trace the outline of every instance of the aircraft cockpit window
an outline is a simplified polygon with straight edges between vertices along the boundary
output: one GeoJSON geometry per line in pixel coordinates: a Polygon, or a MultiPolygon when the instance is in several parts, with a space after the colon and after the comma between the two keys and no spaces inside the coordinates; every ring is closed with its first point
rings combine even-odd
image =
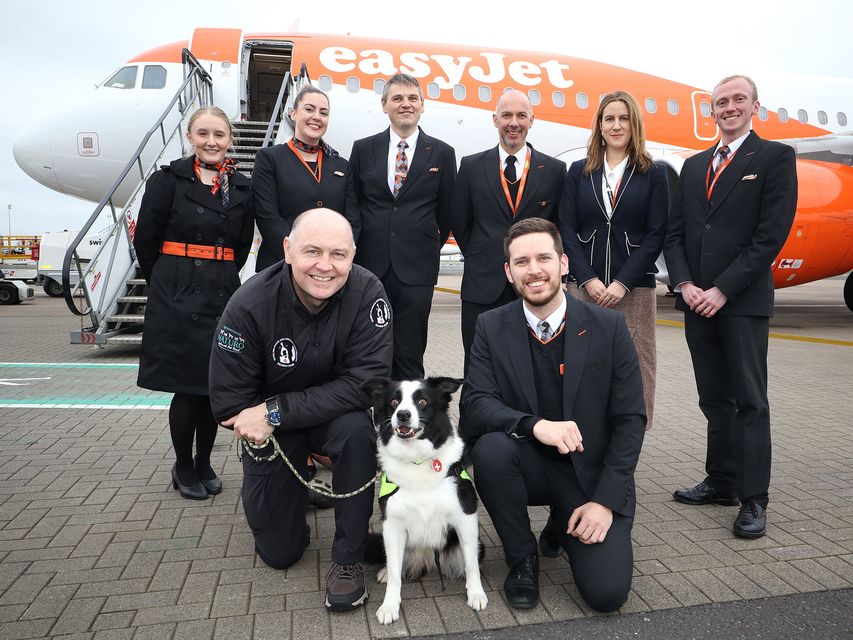
{"type": "Polygon", "coordinates": [[[657,109],[656,101],[652,98],[648,97],[645,100],[645,109],[647,113],[652,114],[656,113],[657,109]]]}
{"type": "Polygon", "coordinates": [[[488,103],[492,102],[492,95],[491,88],[484,85],[478,86],[478,97],[481,102],[488,103]]]}
{"type": "Polygon", "coordinates": [[[847,118],[846,114],[842,112],[838,112],[837,115],[837,119],[839,126],[843,126],[841,127],[847,126],[847,118]]]}
{"type": "Polygon", "coordinates": [[[798,120],[802,123],[808,123],[808,116],[806,111],[802,109],[798,109],[798,120]]]}
{"type": "Polygon", "coordinates": [[[552,94],[552,101],[554,106],[560,108],[565,106],[565,98],[564,94],[560,91],[554,91],[552,94]]]}
{"type": "Polygon", "coordinates": [[[452,91],[454,99],[458,101],[463,101],[466,97],[466,89],[464,85],[460,84],[455,84],[452,91]]]}
{"type": "Polygon", "coordinates": [[[118,71],[105,82],[103,86],[111,88],[128,89],[134,88],[138,69],[136,66],[127,66],[129,67],[124,67],[118,71]]]}
{"type": "Polygon", "coordinates": [[[358,93],[360,89],[360,81],[358,77],[351,76],[346,78],[346,88],[348,92],[353,93],[358,93]]]}
{"type": "Polygon", "coordinates": [[[669,114],[674,116],[679,114],[679,105],[677,100],[673,99],[669,99],[667,102],[667,110],[669,114]]]}
{"type": "Polygon", "coordinates": [[[767,107],[759,106],[758,116],[759,120],[763,121],[767,121],[768,117],[768,112],[766,108],[767,107]]]}
{"type": "Polygon", "coordinates": [[[784,123],[788,122],[788,114],[787,109],[783,108],[779,108],[777,111],[777,115],[779,122],[784,123]]]}
{"type": "Polygon", "coordinates": [[[589,105],[589,100],[587,95],[582,92],[576,93],[576,104],[578,108],[582,109],[586,109],[589,105]]]}
{"type": "Polygon", "coordinates": [[[378,78],[374,82],[374,91],[377,95],[381,95],[384,89],[386,82],[384,79],[378,78]]]}
{"type": "Polygon", "coordinates": [[[828,119],[827,115],[825,111],[819,110],[817,113],[818,120],[819,124],[824,125],[828,124],[828,119]]]}
{"type": "Polygon", "coordinates": [[[166,70],[163,66],[157,65],[146,65],[143,72],[142,87],[144,89],[161,89],[165,87],[166,83],[166,70]]]}
{"type": "Polygon", "coordinates": [[[530,89],[528,92],[528,96],[532,106],[538,106],[541,102],[541,95],[539,91],[535,89],[530,89]]]}
{"type": "Polygon", "coordinates": [[[427,96],[431,99],[438,99],[440,96],[440,89],[437,83],[433,82],[427,83],[427,96]]]}
{"type": "Polygon", "coordinates": [[[330,75],[323,74],[319,76],[318,81],[318,85],[321,90],[328,92],[332,89],[333,85],[333,81],[330,75]]]}

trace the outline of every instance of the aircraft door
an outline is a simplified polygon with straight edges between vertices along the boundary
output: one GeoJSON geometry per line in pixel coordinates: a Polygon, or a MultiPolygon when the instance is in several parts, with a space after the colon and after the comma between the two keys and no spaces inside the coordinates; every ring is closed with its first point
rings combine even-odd
{"type": "Polygon", "coordinates": [[[210,75],[213,81],[213,92],[214,104],[222,109],[233,120],[240,119],[240,103],[241,85],[240,60],[243,36],[242,29],[213,29],[199,28],[194,31],[190,46],[190,50],[210,75]]]}
{"type": "Polygon", "coordinates": [[[692,93],[692,101],[694,120],[694,135],[698,140],[705,141],[711,141],[716,139],[719,134],[717,126],[712,117],[712,98],[711,93],[703,91],[696,91],[692,93]]]}

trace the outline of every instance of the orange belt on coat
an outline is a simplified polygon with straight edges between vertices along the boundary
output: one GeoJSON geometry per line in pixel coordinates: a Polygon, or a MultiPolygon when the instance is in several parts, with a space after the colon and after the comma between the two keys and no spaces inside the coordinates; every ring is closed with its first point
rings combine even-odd
{"type": "Polygon", "coordinates": [[[218,246],[201,245],[164,241],[161,246],[160,250],[162,254],[174,255],[178,256],[211,260],[226,261],[235,261],[235,249],[218,246]]]}

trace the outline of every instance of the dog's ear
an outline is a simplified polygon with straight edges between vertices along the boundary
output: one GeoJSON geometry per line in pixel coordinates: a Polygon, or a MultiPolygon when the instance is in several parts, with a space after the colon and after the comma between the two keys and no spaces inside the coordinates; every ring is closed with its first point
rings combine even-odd
{"type": "Polygon", "coordinates": [[[390,381],[388,378],[382,377],[372,377],[362,383],[361,388],[366,395],[371,405],[375,404],[382,396],[383,393],[390,381]]]}
{"type": "Polygon", "coordinates": [[[432,387],[444,394],[452,395],[465,382],[464,379],[459,379],[447,377],[431,377],[426,379],[427,385],[432,387]]]}

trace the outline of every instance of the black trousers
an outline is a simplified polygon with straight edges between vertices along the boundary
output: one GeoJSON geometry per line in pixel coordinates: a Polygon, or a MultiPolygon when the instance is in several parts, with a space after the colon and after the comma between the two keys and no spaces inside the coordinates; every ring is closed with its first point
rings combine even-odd
{"type": "Polygon", "coordinates": [[[767,363],[769,318],[757,316],[717,315],[707,319],[691,312],[685,312],[685,335],[692,359],[701,409],[707,420],[707,435],[706,482],[723,493],[736,494],[742,500],[753,497],[766,501],[770,482],[771,450],[770,417],[767,393],[767,363]]]}
{"type": "Polygon", "coordinates": [[[391,372],[391,378],[395,380],[423,379],[425,373],[423,361],[428,335],[428,323],[434,289],[432,285],[412,285],[402,282],[390,266],[381,279],[391,305],[393,317],[393,356],[391,372]]]}
{"type": "Polygon", "coordinates": [[[461,326],[464,354],[464,374],[467,376],[470,352],[473,341],[478,316],[485,312],[516,300],[518,296],[512,284],[507,281],[504,289],[496,300],[488,304],[483,304],[462,300],[461,317],[461,326]]]}
{"type": "Polygon", "coordinates": [[[530,554],[538,552],[537,541],[531,530],[527,506],[532,505],[546,505],[551,507],[550,527],[562,542],[568,555],[575,582],[584,600],[594,609],[600,611],[615,611],[625,602],[631,585],[633,557],[631,538],[632,518],[613,513],[613,521],[603,543],[587,545],[566,533],[569,518],[574,509],[589,501],[581,488],[569,459],[556,459],[543,454],[530,440],[517,440],[501,432],[491,432],[478,439],[472,451],[476,488],[490,516],[503,545],[507,563],[511,566],[530,554]]]}
{"type": "MultiPolygon", "coordinates": [[[[308,493],[279,456],[273,461],[256,461],[244,452],[243,459],[244,478],[242,496],[246,517],[254,535],[256,551],[262,560],[273,568],[284,569],[296,562],[309,544],[309,530],[305,516],[308,504],[308,493]]],[[[307,459],[309,452],[320,452],[330,457],[333,471],[332,485],[335,493],[344,493],[358,489],[376,474],[376,432],[367,413],[360,411],[345,414],[322,426],[296,431],[285,431],[276,435],[281,448],[303,477],[307,477],[307,459]]],[[[332,561],[341,564],[351,564],[363,560],[368,536],[368,523],[372,514],[374,490],[373,486],[356,496],[335,501],[335,534],[332,546],[332,561]]],[[[273,451],[271,446],[255,453],[266,455],[273,451]]]]}

